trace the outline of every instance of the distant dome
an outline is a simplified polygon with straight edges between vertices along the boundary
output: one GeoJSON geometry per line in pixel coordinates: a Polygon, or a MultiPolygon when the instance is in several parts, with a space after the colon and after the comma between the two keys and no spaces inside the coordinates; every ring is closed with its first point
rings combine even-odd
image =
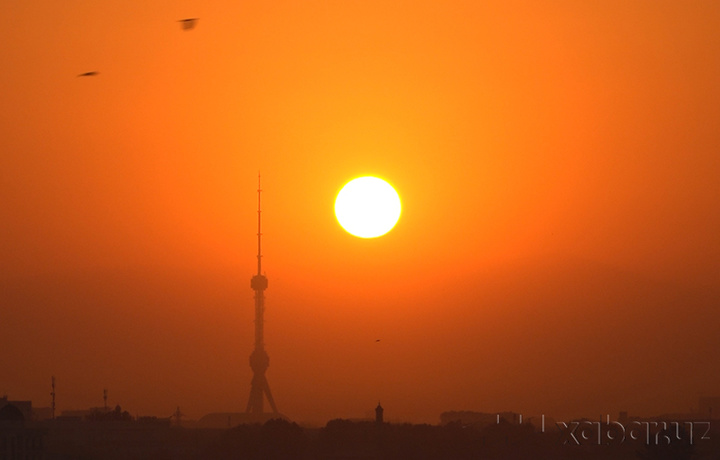
{"type": "Polygon", "coordinates": [[[0,410],[0,421],[16,421],[20,422],[24,421],[24,417],[21,411],[15,406],[11,404],[8,404],[0,410]]]}

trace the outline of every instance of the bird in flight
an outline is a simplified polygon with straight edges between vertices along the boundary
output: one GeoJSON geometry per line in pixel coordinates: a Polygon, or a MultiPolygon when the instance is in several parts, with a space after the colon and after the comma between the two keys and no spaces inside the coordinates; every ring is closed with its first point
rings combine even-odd
{"type": "Polygon", "coordinates": [[[192,30],[196,25],[199,19],[200,18],[188,18],[184,19],[178,20],[181,24],[183,30],[192,30]]]}
{"type": "Polygon", "coordinates": [[[88,71],[90,72],[85,72],[78,75],[76,76],[80,77],[95,76],[99,74],[99,72],[97,71],[88,71]]]}

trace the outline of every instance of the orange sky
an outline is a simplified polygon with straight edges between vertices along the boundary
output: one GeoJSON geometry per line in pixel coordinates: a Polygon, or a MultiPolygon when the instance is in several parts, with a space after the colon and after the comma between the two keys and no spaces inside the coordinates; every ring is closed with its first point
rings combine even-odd
{"type": "Polygon", "coordinates": [[[271,359],[268,378],[280,411],[299,421],[368,416],[380,398],[389,419],[435,423],[443,410],[513,411],[564,417],[625,411],[638,415],[690,410],[701,395],[720,395],[718,312],[720,301],[720,34],[720,4],[715,1],[488,1],[480,2],[374,1],[45,1],[1,2],[0,143],[0,305],[0,393],[48,407],[50,375],[57,376],[59,410],[102,405],[102,389],[131,413],[169,416],[178,405],[192,419],[214,411],[243,411],[250,391],[253,306],[249,281],[255,268],[256,175],[263,172],[265,268],[268,279],[265,341],[271,359]],[[338,226],[331,210],[336,192],[349,178],[374,173],[396,185],[405,206],[398,226],[387,236],[373,240],[354,239],[338,226]],[[195,30],[182,31],[176,19],[199,16],[195,30]],[[86,71],[99,71],[96,77],[75,77],[86,71]]]}

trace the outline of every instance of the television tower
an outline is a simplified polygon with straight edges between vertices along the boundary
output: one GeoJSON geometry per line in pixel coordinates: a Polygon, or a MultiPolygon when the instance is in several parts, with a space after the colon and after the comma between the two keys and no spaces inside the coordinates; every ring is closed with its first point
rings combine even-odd
{"type": "Polygon", "coordinates": [[[255,336],[254,349],[249,358],[250,366],[253,372],[253,377],[251,383],[251,388],[246,412],[259,415],[264,413],[263,407],[264,399],[262,395],[266,396],[274,414],[278,412],[265,375],[266,371],[269,366],[269,356],[265,350],[263,337],[264,319],[264,292],[268,285],[267,277],[262,274],[261,267],[261,199],[260,176],[258,174],[258,235],[257,274],[251,278],[251,287],[255,292],[255,336]]]}

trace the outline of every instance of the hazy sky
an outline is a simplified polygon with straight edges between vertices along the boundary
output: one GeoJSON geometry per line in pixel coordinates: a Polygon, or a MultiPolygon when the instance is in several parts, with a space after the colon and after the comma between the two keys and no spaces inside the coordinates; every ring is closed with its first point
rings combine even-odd
{"type": "Polygon", "coordinates": [[[280,412],[298,421],[368,416],[380,399],[387,419],[435,423],[444,410],[512,411],[563,417],[624,411],[642,415],[691,410],[701,395],[720,395],[720,313],[720,3],[715,0],[501,1],[402,1],[348,0],[262,1],[8,0],[0,3],[0,167],[0,394],[49,407],[50,376],[58,378],[58,410],[102,406],[102,389],[132,414],[168,416],[179,406],[192,419],[214,411],[244,411],[250,391],[253,309],[250,279],[255,269],[257,173],[263,176],[265,270],[267,275],[266,344],[270,359],[268,379],[280,412]],[[398,189],[405,208],[396,229],[380,239],[364,240],[347,235],[335,222],[332,203],[341,185],[364,173],[384,177],[398,189]],[[196,29],[183,32],[177,19],[200,17],[196,29]]]}

